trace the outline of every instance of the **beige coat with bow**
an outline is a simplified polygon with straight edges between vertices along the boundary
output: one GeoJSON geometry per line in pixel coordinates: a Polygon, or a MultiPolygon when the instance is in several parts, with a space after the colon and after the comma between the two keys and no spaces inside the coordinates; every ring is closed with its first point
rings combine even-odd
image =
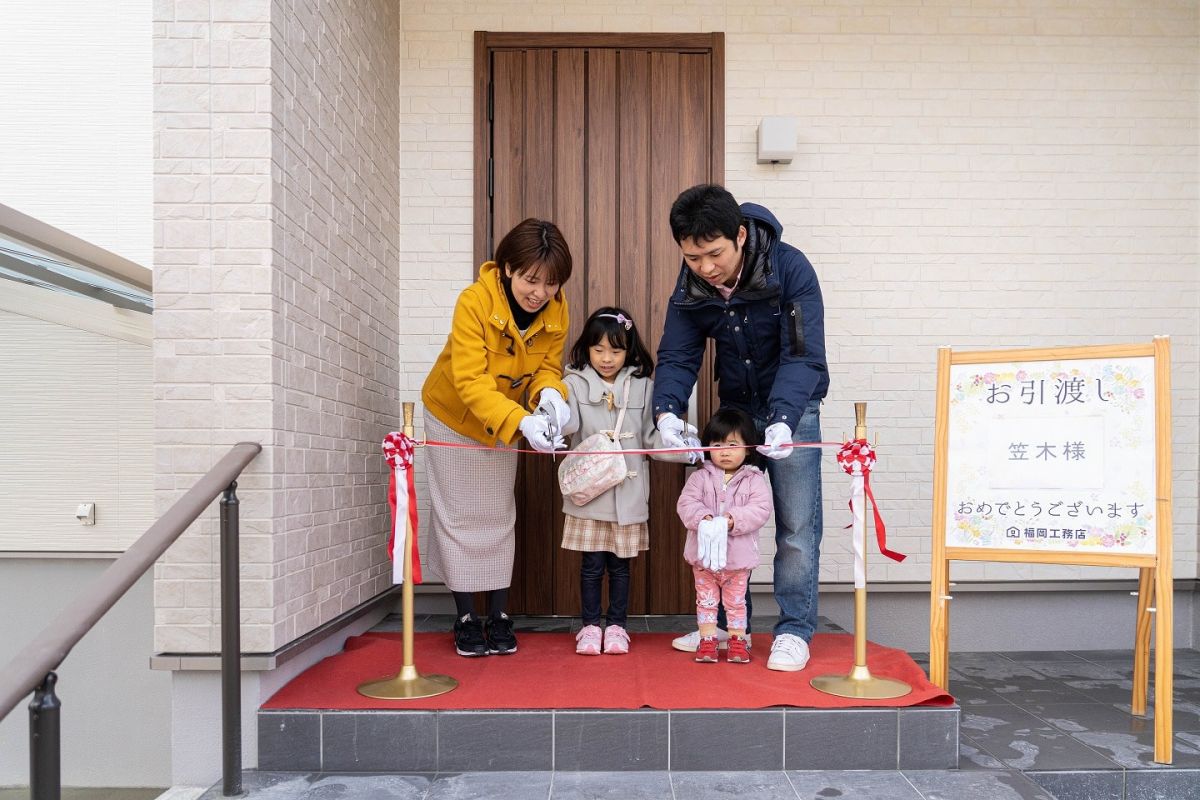
{"type": "MultiPolygon", "coordinates": [[[[653,384],[652,379],[631,377],[635,367],[623,368],[612,385],[605,383],[594,369],[589,366],[581,370],[568,369],[564,377],[569,391],[567,399],[571,412],[571,419],[562,432],[569,436],[572,447],[594,433],[612,430],[615,425],[626,379],[630,381],[627,410],[621,426],[620,449],[635,450],[662,447],[653,417],[651,403],[653,384]]],[[[626,454],[624,458],[629,476],[619,485],[597,497],[584,506],[577,506],[564,497],[563,513],[579,518],[613,522],[624,525],[647,522],[649,514],[649,471],[646,456],[639,454],[626,454]]]]}

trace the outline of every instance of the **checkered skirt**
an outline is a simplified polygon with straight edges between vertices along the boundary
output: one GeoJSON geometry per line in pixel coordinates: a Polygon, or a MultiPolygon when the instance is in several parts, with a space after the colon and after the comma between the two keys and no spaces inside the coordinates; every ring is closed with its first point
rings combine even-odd
{"type": "MultiPolygon", "coordinates": [[[[452,591],[472,592],[505,588],[511,586],[515,544],[516,505],[514,491],[519,454],[511,450],[474,450],[428,446],[425,450],[432,512],[429,565],[452,591]]],[[[429,440],[478,445],[476,441],[453,431],[430,414],[425,414],[425,432],[429,440]]]]}
{"type": "Polygon", "coordinates": [[[565,549],[587,552],[611,552],[622,558],[631,558],[648,549],[648,526],[645,522],[626,525],[620,525],[615,522],[580,518],[567,514],[564,518],[564,526],[562,546],[565,549]]]}

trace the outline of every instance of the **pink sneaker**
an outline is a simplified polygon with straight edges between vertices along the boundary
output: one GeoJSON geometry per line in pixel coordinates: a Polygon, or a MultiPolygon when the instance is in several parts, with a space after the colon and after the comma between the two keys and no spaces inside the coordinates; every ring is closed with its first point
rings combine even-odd
{"type": "Polygon", "coordinates": [[[595,625],[587,625],[580,630],[576,637],[577,642],[576,653],[583,655],[600,655],[602,635],[601,629],[595,625]]]}
{"type": "Polygon", "coordinates": [[[604,630],[604,653],[609,654],[628,654],[630,645],[630,638],[627,632],[623,627],[616,625],[609,625],[604,630]]]}

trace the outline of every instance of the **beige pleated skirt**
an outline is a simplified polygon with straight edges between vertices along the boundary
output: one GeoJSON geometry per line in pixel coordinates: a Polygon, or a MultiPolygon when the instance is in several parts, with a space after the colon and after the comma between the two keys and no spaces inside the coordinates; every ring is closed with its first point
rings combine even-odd
{"type": "MultiPolygon", "coordinates": [[[[516,505],[514,491],[519,454],[511,450],[473,450],[430,446],[425,449],[432,514],[431,535],[428,554],[431,567],[450,590],[466,592],[500,589],[511,586],[515,544],[516,505]]],[[[427,412],[424,417],[426,438],[430,440],[477,445],[476,441],[453,431],[427,412]]]]}

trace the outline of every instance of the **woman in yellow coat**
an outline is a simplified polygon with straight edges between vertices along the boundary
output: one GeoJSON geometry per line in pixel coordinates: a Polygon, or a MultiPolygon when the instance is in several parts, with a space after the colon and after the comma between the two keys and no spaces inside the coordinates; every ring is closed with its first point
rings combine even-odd
{"type": "MultiPolygon", "coordinates": [[[[549,453],[563,444],[558,432],[569,419],[561,362],[569,323],[567,303],[560,290],[572,271],[572,258],[565,240],[554,223],[529,218],[512,229],[496,247],[495,260],[483,263],[478,280],[459,294],[448,340],[422,388],[426,435],[431,440],[499,446],[511,445],[520,433],[534,449],[549,453]]],[[[466,657],[514,653],[518,648],[511,621],[505,612],[514,558],[516,509],[514,493],[518,455],[510,449],[480,450],[432,447],[427,450],[433,523],[430,560],[453,594],[457,611],[454,632],[457,653],[466,657]],[[489,591],[487,624],[475,614],[473,592],[489,591]]]]}

